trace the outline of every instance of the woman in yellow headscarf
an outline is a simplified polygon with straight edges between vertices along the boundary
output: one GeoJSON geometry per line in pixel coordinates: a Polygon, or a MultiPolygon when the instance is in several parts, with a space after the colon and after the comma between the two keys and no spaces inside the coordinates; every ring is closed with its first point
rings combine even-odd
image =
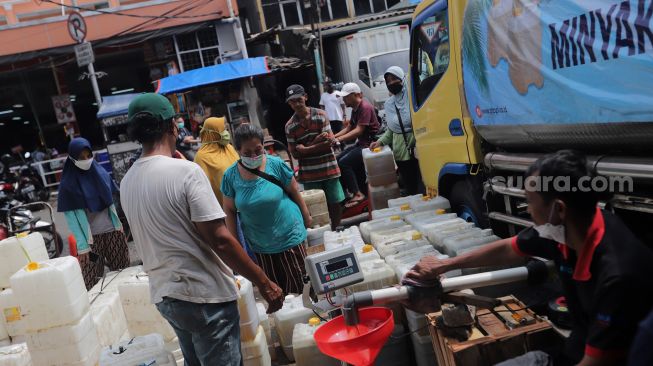
{"type": "Polygon", "coordinates": [[[222,180],[225,170],[239,160],[239,155],[230,143],[230,135],[225,126],[225,118],[210,117],[206,119],[200,132],[201,143],[201,147],[197,153],[194,161],[199,165],[208,177],[215,195],[222,205],[223,196],[220,190],[222,180]]]}

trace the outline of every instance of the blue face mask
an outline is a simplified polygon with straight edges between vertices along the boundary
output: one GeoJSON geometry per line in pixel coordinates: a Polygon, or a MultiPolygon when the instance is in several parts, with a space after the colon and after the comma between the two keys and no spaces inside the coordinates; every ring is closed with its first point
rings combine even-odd
{"type": "Polygon", "coordinates": [[[179,129],[183,129],[185,127],[185,123],[181,122],[177,124],[177,125],[179,129]]]}
{"type": "Polygon", "coordinates": [[[241,157],[242,162],[245,167],[252,169],[258,169],[262,164],[264,155],[262,154],[255,157],[247,157],[245,156],[241,157]]]}

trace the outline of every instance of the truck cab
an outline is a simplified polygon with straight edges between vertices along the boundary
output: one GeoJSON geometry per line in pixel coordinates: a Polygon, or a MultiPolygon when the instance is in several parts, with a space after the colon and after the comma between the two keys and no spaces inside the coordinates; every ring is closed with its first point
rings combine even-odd
{"type": "MultiPolygon", "coordinates": [[[[468,177],[473,175],[482,159],[479,140],[471,120],[466,112],[466,105],[460,87],[462,85],[461,52],[460,38],[464,1],[424,1],[416,10],[411,29],[410,65],[410,99],[413,127],[417,142],[417,152],[423,179],[429,195],[440,194],[455,202],[465,201],[471,187],[479,188],[478,182],[468,177]]],[[[479,225],[488,224],[479,213],[482,209],[480,200],[457,205],[460,216],[479,225]]]]}
{"type": "Polygon", "coordinates": [[[389,93],[385,83],[384,74],[387,69],[392,66],[398,66],[402,68],[407,75],[409,68],[409,48],[399,50],[377,53],[361,57],[359,61],[358,78],[356,82],[361,88],[363,94],[377,109],[382,110],[385,102],[389,97],[389,93]]]}

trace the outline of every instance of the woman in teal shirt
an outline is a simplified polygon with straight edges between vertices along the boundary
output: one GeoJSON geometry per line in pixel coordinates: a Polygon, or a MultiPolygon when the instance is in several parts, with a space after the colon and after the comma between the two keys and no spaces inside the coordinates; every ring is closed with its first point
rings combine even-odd
{"type": "Polygon", "coordinates": [[[306,252],[304,244],[307,235],[306,228],[311,226],[311,216],[300,194],[292,171],[283,160],[266,154],[263,144],[264,135],[260,128],[251,124],[244,124],[237,128],[233,137],[233,143],[242,159],[227,169],[222,180],[221,189],[224,196],[223,207],[227,215],[227,226],[236,238],[236,212],[240,213],[241,224],[244,235],[259,264],[270,278],[282,288],[286,294],[291,293],[300,294],[303,288],[303,278],[305,274],[304,259],[306,252]],[[276,179],[284,188],[256,174],[255,171],[263,172],[276,179]]]}

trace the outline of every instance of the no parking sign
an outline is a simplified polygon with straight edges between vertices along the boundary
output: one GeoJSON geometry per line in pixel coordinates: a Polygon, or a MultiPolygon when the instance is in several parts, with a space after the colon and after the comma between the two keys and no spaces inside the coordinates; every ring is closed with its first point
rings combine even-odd
{"type": "Polygon", "coordinates": [[[53,96],[52,99],[53,104],[58,124],[65,124],[71,122],[75,122],[76,118],[69,95],[60,95],[58,96],[53,96]]]}

